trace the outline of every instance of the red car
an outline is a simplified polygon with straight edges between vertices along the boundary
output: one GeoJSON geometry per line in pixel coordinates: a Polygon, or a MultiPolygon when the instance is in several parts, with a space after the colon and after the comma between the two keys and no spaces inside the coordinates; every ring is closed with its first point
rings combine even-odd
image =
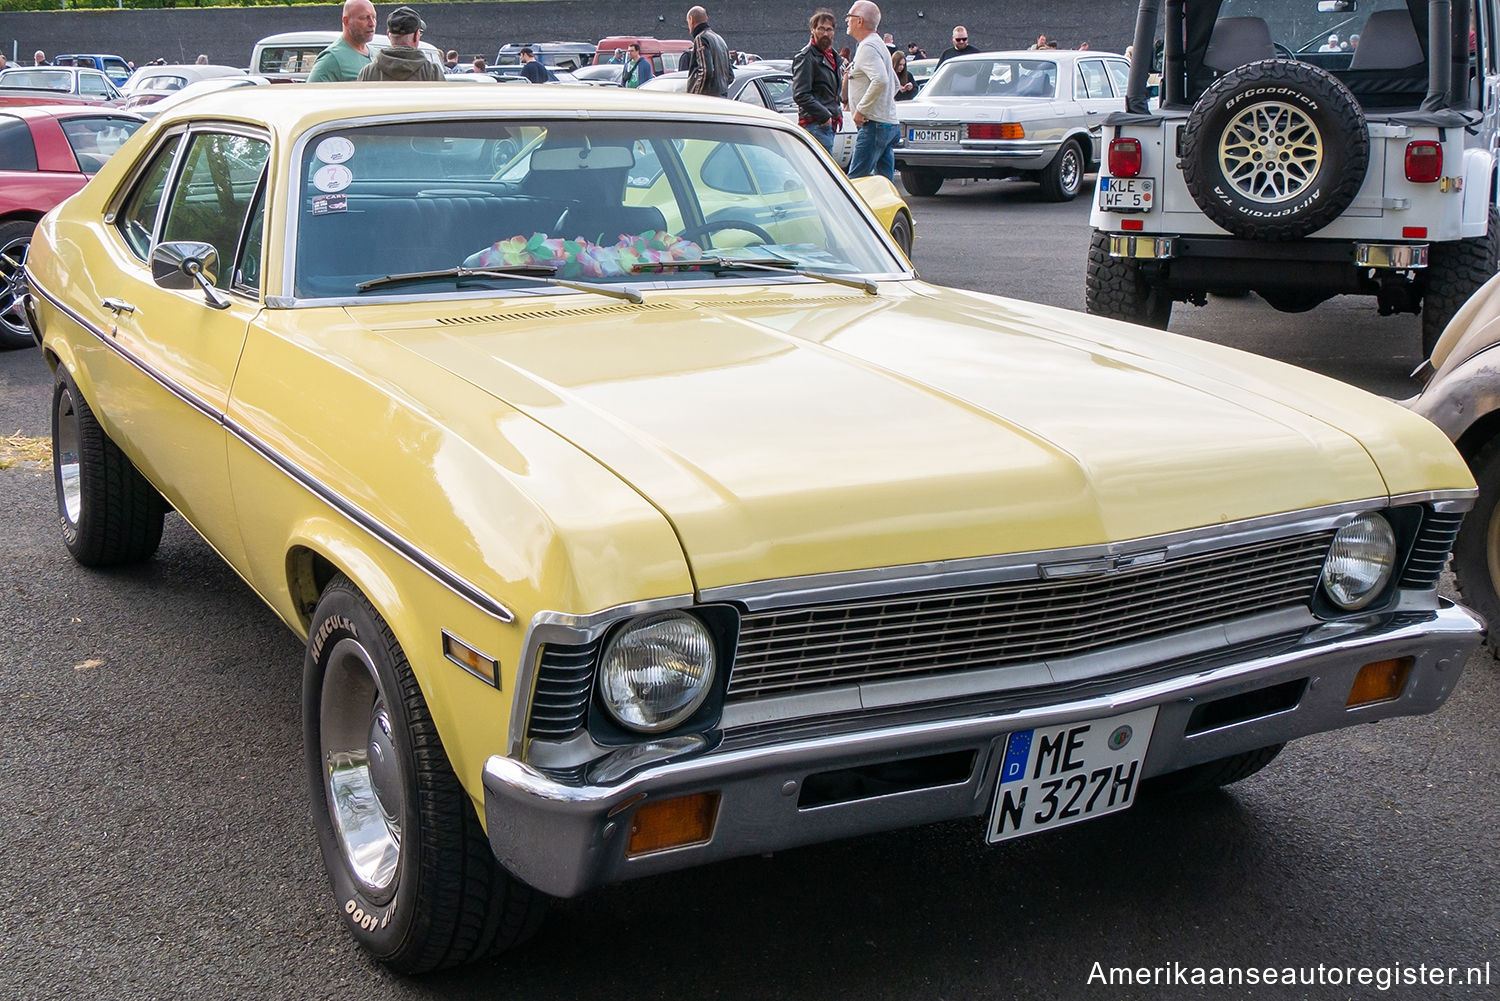
{"type": "Polygon", "coordinates": [[[43,214],[77,191],[145,120],[137,114],[95,106],[19,106],[0,110],[0,349],[28,346],[34,342],[20,305],[23,279],[21,269],[34,227],[43,214]]]}

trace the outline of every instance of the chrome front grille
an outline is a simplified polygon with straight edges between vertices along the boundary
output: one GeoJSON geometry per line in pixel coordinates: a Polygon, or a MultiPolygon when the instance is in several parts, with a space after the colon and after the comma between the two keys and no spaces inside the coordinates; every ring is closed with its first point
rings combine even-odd
{"type": "Polygon", "coordinates": [[[727,696],[733,702],[852,684],[867,680],[906,678],[1074,656],[1192,628],[1310,603],[1333,535],[1332,530],[1227,549],[1150,566],[1080,579],[1011,583],[745,614],[727,696]]]}

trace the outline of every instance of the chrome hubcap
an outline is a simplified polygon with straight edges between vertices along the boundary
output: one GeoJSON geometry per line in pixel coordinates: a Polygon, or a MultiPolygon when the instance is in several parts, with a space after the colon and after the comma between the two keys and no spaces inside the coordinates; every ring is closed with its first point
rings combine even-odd
{"type": "Polygon", "coordinates": [[[399,754],[386,701],[369,654],[357,640],[344,637],[331,650],[321,698],[321,749],[327,783],[325,792],[347,866],[368,896],[381,903],[392,895],[396,881],[406,804],[399,754]]]}
{"type": "Polygon", "coordinates": [[[78,420],[71,392],[66,386],[58,393],[53,418],[56,440],[54,452],[54,465],[58,491],[65,517],[70,524],[76,526],[81,514],[81,499],[78,420]]]}
{"type": "Polygon", "coordinates": [[[1079,157],[1074,150],[1070,149],[1064,154],[1064,159],[1060,167],[1060,176],[1064,190],[1071,192],[1076,190],[1079,185],[1081,176],[1079,157]]]}
{"type": "Polygon", "coordinates": [[[1304,192],[1318,173],[1324,154],[1321,136],[1316,126],[1300,109],[1278,102],[1254,104],[1233,118],[1223,132],[1219,148],[1220,168],[1227,182],[1243,197],[1259,203],[1276,203],[1294,199],[1304,192]]]}
{"type": "Polygon", "coordinates": [[[7,332],[23,336],[30,336],[30,328],[22,308],[22,297],[25,291],[25,284],[22,270],[30,238],[20,238],[12,240],[0,248],[0,326],[7,332]]]}

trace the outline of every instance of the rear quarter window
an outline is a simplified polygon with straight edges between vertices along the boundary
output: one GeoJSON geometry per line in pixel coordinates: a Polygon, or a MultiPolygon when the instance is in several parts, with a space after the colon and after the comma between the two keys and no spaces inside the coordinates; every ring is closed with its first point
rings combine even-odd
{"type": "Polygon", "coordinates": [[[38,169],[35,146],[29,127],[24,121],[14,118],[0,117],[0,170],[34,171],[38,169]]]}

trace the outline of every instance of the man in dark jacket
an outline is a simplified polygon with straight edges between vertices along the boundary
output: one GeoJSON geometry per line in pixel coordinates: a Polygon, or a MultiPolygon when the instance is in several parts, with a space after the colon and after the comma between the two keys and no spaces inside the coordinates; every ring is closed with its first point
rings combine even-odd
{"type": "Polygon", "coordinates": [[[798,108],[798,122],[832,154],[834,139],[842,120],[840,93],[842,77],[839,58],[832,46],[835,32],[835,18],[831,10],[819,9],[809,20],[811,36],[809,44],[793,57],[793,96],[798,108]]]}
{"type": "Polygon", "coordinates": [[[632,42],[628,45],[626,58],[623,67],[620,86],[628,88],[638,88],[642,84],[654,78],[654,71],[650,60],[643,57],[639,43],[632,42]]]}
{"type": "Polygon", "coordinates": [[[520,72],[522,77],[533,83],[546,83],[548,79],[548,73],[541,63],[535,59],[533,51],[530,47],[521,47],[519,54],[521,66],[520,72]]]}
{"type": "Polygon", "coordinates": [[[689,51],[687,92],[727,98],[733,78],[733,66],[725,40],[709,27],[707,11],[701,6],[694,6],[688,12],[686,18],[693,44],[689,51]]]}
{"type": "Polygon", "coordinates": [[[389,13],[387,20],[387,34],[391,44],[387,47],[378,50],[372,60],[359,71],[357,79],[361,81],[442,81],[444,77],[442,68],[426,57],[419,47],[420,35],[425,28],[425,24],[414,9],[402,5],[389,13]]]}

